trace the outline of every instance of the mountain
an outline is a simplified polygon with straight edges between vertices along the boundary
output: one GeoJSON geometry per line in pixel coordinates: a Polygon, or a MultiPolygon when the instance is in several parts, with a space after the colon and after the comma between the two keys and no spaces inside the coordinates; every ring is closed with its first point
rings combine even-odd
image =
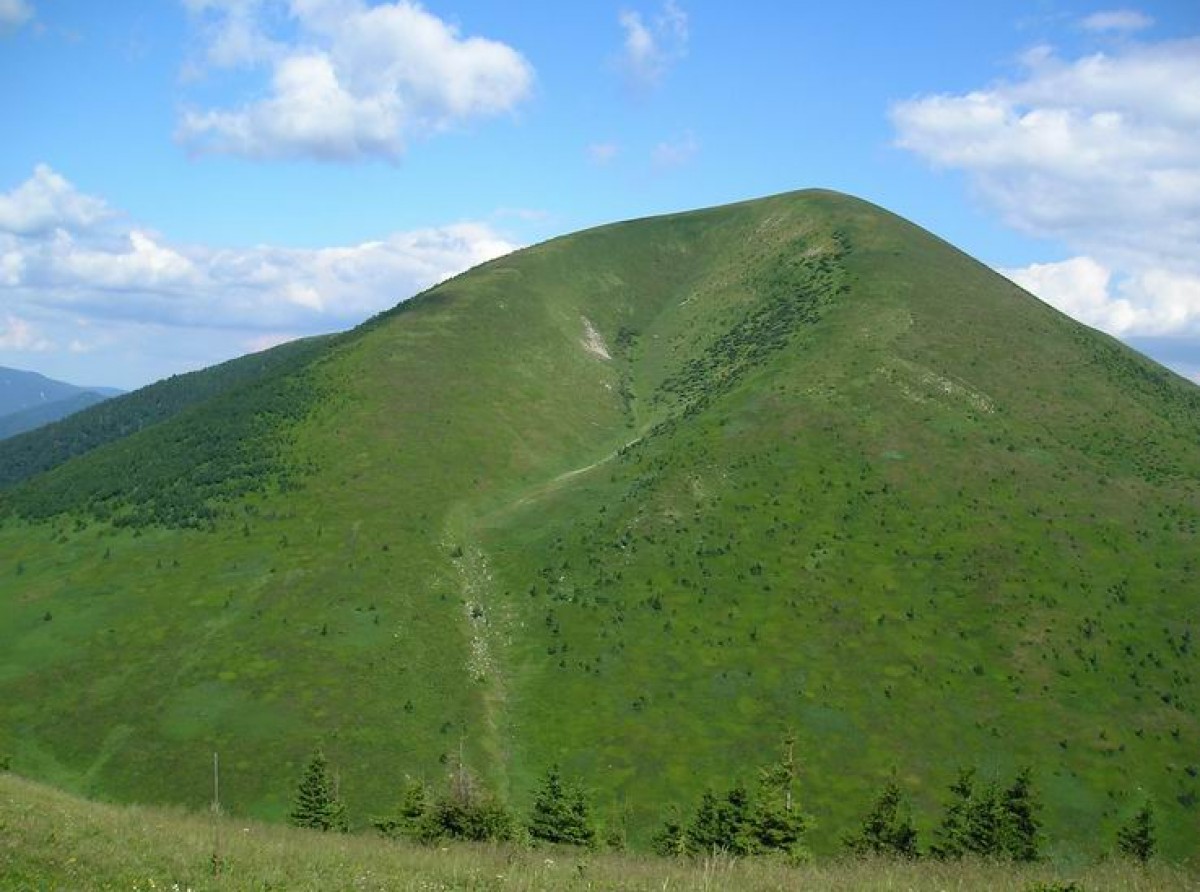
{"type": "Polygon", "coordinates": [[[114,388],[80,387],[51,379],[36,373],[0,367],[0,440],[13,436],[70,415],[122,392],[114,388]]]}
{"type": "MultiPolygon", "coordinates": [[[[511,254],[449,281],[344,335],[262,355],[255,373],[140,428],[120,416],[135,394],[81,413],[115,412],[107,432],[40,468],[29,461],[0,496],[0,604],[0,748],[17,770],[93,796],[205,804],[213,751],[221,752],[223,801],[235,812],[282,818],[306,758],[320,745],[340,772],[342,795],[359,821],[394,807],[405,774],[436,779],[460,752],[490,788],[522,810],[549,764],[586,781],[601,816],[621,814],[642,846],[671,802],[691,808],[707,786],[723,789],[772,757],[789,728],[797,733],[803,804],[817,819],[813,847],[832,852],[893,772],[929,825],[960,765],[1003,780],[1032,765],[1054,847],[1068,853],[1103,851],[1133,798],[1153,794],[1168,854],[1193,854],[1200,787],[1197,660],[1200,389],[1105,336],[1077,324],[930,234],[870,204],[830,192],[807,192],[597,228],[511,254]]],[[[18,437],[27,457],[49,452],[54,434],[18,437]]]]}
{"type": "Polygon", "coordinates": [[[51,379],[37,373],[8,368],[0,367],[0,417],[24,410],[49,404],[88,391],[98,391],[101,389],[80,387],[51,379]]]}

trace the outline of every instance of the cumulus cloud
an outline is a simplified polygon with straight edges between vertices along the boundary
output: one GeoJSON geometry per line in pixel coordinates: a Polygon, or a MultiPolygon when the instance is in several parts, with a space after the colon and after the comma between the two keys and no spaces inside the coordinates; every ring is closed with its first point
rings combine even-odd
{"type": "Polygon", "coordinates": [[[1154,24],[1154,19],[1147,15],[1138,11],[1129,9],[1116,9],[1096,12],[1084,18],[1080,23],[1085,30],[1096,32],[1107,32],[1130,33],[1146,29],[1154,24]]]}
{"type": "MultiPolygon", "coordinates": [[[[42,283],[64,287],[85,287],[99,291],[159,291],[184,287],[198,282],[200,273],[193,262],[179,252],[161,244],[151,234],[134,229],[127,234],[128,250],[87,247],[60,230],[54,238],[43,245],[41,252],[31,252],[30,256],[42,259],[42,283]]],[[[37,281],[36,274],[30,277],[37,281]]]]}
{"type": "Polygon", "coordinates": [[[31,4],[25,0],[0,0],[0,33],[6,30],[18,28],[33,18],[34,10],[31,4]]]}
{"type": "Polygon", "coordinates": [[[102,200],[79,192],[64,179],[45,164],[35,166],[33,176],[14,190],[0,196],[0,232],[28,235],[60,228],[69,230],[91,227],[110,213],[102,200]]]}
{"type": "Polygon", "coordinates": [[[1065,244],[1076,256],[1066,261],[1007,271],[1017,281],[1086,322],[1118,334],[1200,332],[1200,252],[1200,110],[1200,38],[1122,46],[1121,50],[1069,60],[1042,46],[1024,55],[1022,77],[964,94],[925,96],[898,103],[890,111],[899,144],[939,166],[965,171],[978,194],[1016,229],[1065,244]]]}
{"type": "Polygon", "coordinates": [[[11,312],[0,320],[0,351],[50,350],[55,343],[74,344],[75,351],[105,348],[116,352],[129,343],[134,327],[158,326],[160,344],[174,343],[183,354],[195,331],[225,331],[220,346],[229,353],[206,357],[210,363],[244,350],[256,349],[294,337],[346,328],[460,271],[511,251],[516,247],[483,222],[467,222],[398,233],[360,244],[312,249],[265,246],[226,248],[177,244],[147,228],[128,225],[99,199],[84,195],[49,167],[39,166],[31,178],[0,198],[0,304],[11,312]],[[44,184],[52,183],[53,203],[29,202],[24,196],[45,192],[44,184]],[[28,320],[36,318],[50,334],[44,335],[28,320]]]}
{"type": "Polygon", "coordinates": [[[999,270],[1015,282],[1074,318],[1121,337],[1162,337],[1182,335],[1200,337],[1200,277],[1163,269],[1148,269],[1116,277],[1114,272],[1091,257],[1079,256],[1061,262],[1032,264],[1026,267],[999,270]]]}
{"type": "Polygon", "coordinates": [[[624,10],[619,14],[618,21],[624,33],[621,61],[621,67],[631,85],[641,89],[657,87],[670,67],[686,56],[689,38],[689,23],[687,13],[673,0],[667,0],[656,15],[647,21],[638,11],[624,10]]]}
{"type": "Polygon", "coordinates": [[[231,108],[188,109],[182,115],[175,135],[193,151],[235,154],[252,158],[307,158],[329,161],[347,161],[375,157],[398,159],[410,140],[443,131],[472,120],[511,111],[532,92],[533,68],[514,48],[487,38],[462,36],[457,29],[409,0],[370,6],[356,0],[293,0],[285,6],[280,0],[186,0],[206,43],[203,61],[192,66],[270,68],[264,95],[231,108]],[[287,24],[296,32],[291,42],[280,38],[287,24]]]}

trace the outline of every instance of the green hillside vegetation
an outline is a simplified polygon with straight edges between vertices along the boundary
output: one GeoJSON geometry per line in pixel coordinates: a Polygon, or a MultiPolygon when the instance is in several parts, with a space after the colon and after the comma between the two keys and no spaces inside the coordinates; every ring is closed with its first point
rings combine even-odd
{"type": "Polygon", "coordinates": [[[795,731],[799,802],[814,821],[806,842],[818,856],[835,852],[893,777],[910,801],[925,840],[958,768],[977,767],[981,784],[1006,783],[1025,765],[1037,779],[1051,858],[1098,856],[1148,796],[1155,801],[1163,857],[1195,855],[1200,781],[1197,661],[1200,390],[1119,344],[1073,322],[921,229],[854,198],[809,191],[704,211],[618,224],[553,240],[479,267],[338,338],[302,344],[269,370],[123,438],[116,423],[79,455],[1,493],[0,749],[19,771],[80,793],[128,801],[205,804],[212,751],[220,751],[233,813],[283,821],[296,779],[317,746],[339,770],[340,793],[355,828],[397,808],[406,777],[439,779],[459,753],[491,794],[526,814],[550,765],[585,783],[596,815],[620,817],[633,847],[645,851],[672,805],[692,811],[706,790],[751,783],[788,731],[795,731]]]}
{"type": "MultiPolygon", "coordinates": [[[[264,352],[245,356],[202,371],[173,376],[65,419],[61,422],[0,443],[0,486],[9,487],[54,468],[74,458],[154,426],[223,394],[234,396],[241,388],[258,386],[263,393],[265,384],[307,364],[328,344],[330,338],[311,338],[295,341],[264,352]]],[[[202,461],[209,458],[204,450],[215,448],[201,436],[175,433],[176,443],[153,438],[121,446],[121,457],[109,462],[131,464],[164,448],[176,448],[180,439],[187,443],[189,458],[202,461]]],[[[39,510],[26,507],[26,513],[56,513],[71,505],[96,501],[97,494],[94,478],[104,473],[94,469],[72,480],[82,488],[65,503],[61,495],[39,510]]],[[[132,472],[121,468],[127,477],[109,483],[101,492],[130,489],[132,472]]],[[[246,422],[242,419],[226,420],[227,411],[215,425],[214,433],[246,422]]],[[[222,464],[220,473],[230,470],[222,464]]]]}
{"type": "Polygon", "coordinates": [[[426,846],[365,836],[323,834],[249,820],[190,813],[178,807],[115,806],[91,802],[9,775],[0,774],[0,879],[10,892],[86,889],[128,892],[285,889],[291,892],[473,890],[547,890],[693,890],[736,889],[748,892],[794,888],[852,892],[892,889],[989,889],[1004,892],[1182,890],[1196,887],[1196,873],[1159,863],[1144,866],[1113,860],[1097,866],[999,865],[970,860],[958,862],[911,862],[868,859],[789,867],[774,861],[729,858],[667,859],[624,853],[598,853],[558,848],[459,844],[426,846]]]}

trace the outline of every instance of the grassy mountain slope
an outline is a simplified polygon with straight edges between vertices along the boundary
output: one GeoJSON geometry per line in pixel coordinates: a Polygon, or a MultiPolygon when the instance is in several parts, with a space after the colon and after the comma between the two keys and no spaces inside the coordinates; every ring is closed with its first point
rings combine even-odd
{"type": "Polygon", "coordinates": [[[1031,762],[1046,800],[1048,831],[1064,850],[1102,849],[1139,789],[1157,797],[1168,852],[1194,852],[1197,814],[1196,542],[1200,497],[1200,391],[1108,338],[1080,327],[922,230],[853,198],[812,191],[582,232],[491,262],[303,355],[285,369],[129,438],[112,441],[2,496],[0,600],[13,620],[0,628],[0,744],[20,770],[84,792],[131,799],[203,803],[211,751],[220,750],[234,810],[281,817],[304,759],[319,741],[340,768],[344,795],[359,816],[388,809],[404,773],[434,777],[457,751],[520,808],[550,762],[587,779],[601,814],[622,812],[641,842],[670,801],[690,806],[708,784],[723,787],[768,759],[786,728],[797,730],[817,850],[832,849],[892,771],[930,817],[960,763],[1003,777],[1031,762]]]}
{"type": "MultiPolygon", "coordinates": [[[[57,467],[73,458],[134,435],[219,396],[236,393],[242,387],[261,385],[301,368],[329,342],[330,338],[318,337],[294,341],[260,353],[248,355],[201,371],[173,376],[38,430],[0,443],[0,487],[10,487],[57,467]]],[[[41,513],[56,513],[80,502],[94,500],[96,493],[95,479],[102,474],[86,471],[71,480],[79,490],[65,502],[58,499],[45,505],[41,513]]],[[[141,459],[171,445],[155,435],[140,449],[120,451],[141,459]]],[[[211,445],[204,437],[193,436],[189,459],[202,461],[211,445]]],[[[220,421],[214,427],[229,426],[220,421]]],[[[119,484],[125,489],[127,480],[119,484]]]]}

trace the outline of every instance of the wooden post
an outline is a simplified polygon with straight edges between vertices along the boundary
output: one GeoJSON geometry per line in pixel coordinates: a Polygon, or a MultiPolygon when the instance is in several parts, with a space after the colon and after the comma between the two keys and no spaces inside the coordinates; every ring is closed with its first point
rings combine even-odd
{"type": "Polygon", "coordinates": [[[219,787],[219,754],[214,750],[213,757],[213,799],[211,808],[213,817],[213,850],[211,864],[213,876],[218,875],[221,871],[220,840],[220,810],[219,787]]]}

